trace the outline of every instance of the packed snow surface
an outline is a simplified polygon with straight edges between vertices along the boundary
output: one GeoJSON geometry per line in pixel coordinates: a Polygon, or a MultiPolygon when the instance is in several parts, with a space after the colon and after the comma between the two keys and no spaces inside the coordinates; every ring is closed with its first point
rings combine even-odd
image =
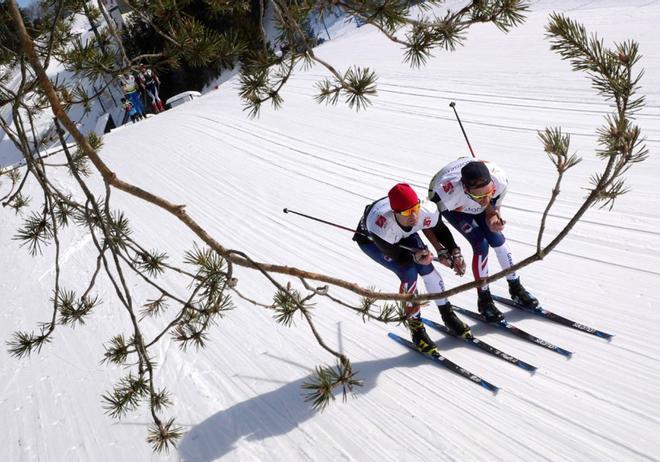
{"type": "MultiPolygon", "coordinates": [[[[236,307],[212,330],[206,350],[183,352],[168,338],[157,349],[157,381],[170,390],[176,403],[169,411],[186,430],[178,448],[166,455],[153,455],[145,439],[150,418],[145,408],[117,422],[104,414],[100,396],[126,371],[102,364],[103,343],[122,331],[130,335],[129,322],[105,276],[97,284],[103,303],[82,328],[57,327],[53,341],[27,360],[16,360],[0,349],[0,461],[139,461],[154,460],[383,461],[451,460],[458,461],[660,461],[660,310],[660,210],[658,196],[660,129],[660,1],[534,1],[525,24],[506,35],[489,25],[471,28],[465,46],[453,53],[439,52],[419,71],[402,64],[402,50],[371,27],[333,26],[332,39],[316,49],[319,56],[343,71],[355,63],[378,71],[378,95],[368,110],[357,113],[344,106],[326,107],[313,102],[314,83],[329,74],[319,66],[297,73],[285,88],[283,110],[264,108],[259,119],[248,119],[237,96],[235,78],[201,98],[105,136],[102,157],[119,176],[186,208],[225,247],[246,251],[253,259],[323,273],[389,292],[398,291],[398,279],[359,251],[348,232],[281,212],[286,207],[352,228],[369,202],[381,197],[397,182],[408,181],[422,196],[433,174],[445,164],[469,152],[449,104],[454,101],[476,153],[503,166],[511,182],[505,202],[506,236],[518,260],[534,253],[541,216],[557,178],[536,134],[546,126],[560,126],[571,135],[572,147],[584,160],[567,174],[547,225],[547,243],[578,209],[591,176],[605,165],[594,155],[597,131],[609,107],[590,87],[589,80],[549,50],[544,29],[551,11],[561,11],[603,37],[607,44],[632,38],[640,42],[646,107],[637,117],[652,154],[646,162],[632,167],[626,177],[631,191],[617,200],[613,209],[592,209],[550,256],[522,271],[523,283],[552,311],[616,335],[611,343],[503,306],[507,320],[576,354],[571,360],[483,325],[473,324],[474,334],[540,368],[534,376],[455,340],[432,333],[444,355],[502,388],[496,396],[388,339],[388,331],[407,336],[404,327],[368,322],[322,297],[315,297],[314,320],[327,343],[348,355],[364,384],[345,404],[339,399],[321,414],[304,402],[301,387],[316,365],[334,363],[300,318],[292,328],[275,323],[271,312],[234,297],[236,307]]],[[[22,218],[5,209],[0,222],[1,278],[0,338],[6,342],[14,330],[29,330],[50,319],[55,271],[52,246],[35,259],[13,238],[22,218]]],[[[144,247],[169,251],[171,263],[178,263],[196,239],[186,227],[163,211],[116,190],[112,202],[126,213],[144,247]]],[[[82,293],[96,264],[95,246],[81,228],[72,227],[61,235],[62,286],[82,293]]],[[[240,291],[251,299],[270,304],[274,289],[259,273],[236,267],[240,291]]],[[[78,191],[73,178],[63,169],[51,169],[51,179],[64,190],[78,191]]],[[[134,281],[136,304],[154,297],[154,289],[134,281]]],[[[477,296],[471,291],[450,298],[457,305],[474,308],[477,296]]],[[[170,275],[160,282],[182,294],[188,281],[170,275]]],[[[357,304],[358,297],[344,290],[330,289],[333,295],[357,304]]],[[[41,197],[32,180],[26,187],[37,208],[41,197]]],[[[440,268],[452,287],[472,277],[459,278],[440,268]]],[[[148,334],[157,332],[164,319],[145,327],[148,334]]],[[[424,315],[439,321],[439,313],[430,305],[424,315]]],[[[497,281],[492,290],[505,295],[506,283],[497,281]]],[[[299,284],[295,279],[277,275],[279,282],[299,284]]],[[[459,240],[467,257],[472,255],[466,241],[459,240]]],[[[63,158],[54,155],[47,163],[60,164],[63,158]]]]}

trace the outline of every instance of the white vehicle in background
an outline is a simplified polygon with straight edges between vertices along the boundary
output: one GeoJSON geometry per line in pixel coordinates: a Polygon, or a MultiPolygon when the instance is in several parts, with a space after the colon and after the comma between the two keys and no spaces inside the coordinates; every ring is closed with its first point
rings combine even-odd
{"type": "Polygon", "coordinates": [[[179,105],[186,103],[194,99],[202,96],[200,92],[194,91],[186,91],[171,97],[167,100],[165,104],[172,108],[179,105]]]}

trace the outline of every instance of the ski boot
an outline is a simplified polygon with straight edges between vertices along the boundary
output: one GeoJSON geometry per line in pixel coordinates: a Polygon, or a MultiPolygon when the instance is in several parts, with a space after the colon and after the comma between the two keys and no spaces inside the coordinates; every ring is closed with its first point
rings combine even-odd
{"type": "Polygon", "coordinates": [[[526,290],[522,285],[519,278],[507,281],[509,285],[509,291],[511,298],[513,301],[530,308],[534,308],[539,305],[539,301],[526,290]]]}
{"type": "Polygon", "coordinates": [[[448,302],[443,305],[439,305],[439,310],[445,327],[454,335],[460,337],[467,338],[472,335],[470,329],[455,313],[452,308],[451,304],[448,302]]]}
{"type": "Polygon", "coordinates": [[[408,319],[408,324],[412,337],[412,341],[421,353],[433,356],[439,354],[436,345],[429,337],[424,326],[424,325],[419,317],[413,317],[408,319]]]}
{"type": "Polygon", "coordinates": [[[489,288],[484,290],[478,290],[478,310],[485,318],[487,322],[498,322],[504,319],[502,314],[495,305],[491,294],[489,288]]]}

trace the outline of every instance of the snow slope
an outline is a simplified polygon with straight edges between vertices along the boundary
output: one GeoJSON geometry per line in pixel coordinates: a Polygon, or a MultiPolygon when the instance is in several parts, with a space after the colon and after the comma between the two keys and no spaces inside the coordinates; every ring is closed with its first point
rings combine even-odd
{"type": "MultiPolygon", "coordinates": [[[[340,400],[322,413],[313,412],[301,397],[301,386],[316,365],[332,361],[301,321],[289,329],[274,323],[269,312],[234,298],[237,307],[214,330],[207,350],[183,353],[170,341],[162,342],[158,380],[174,394],[173,413],[187,431],[176,452],[154,456],[144,441],[149,418],[143,411],[116,422],[103,414],[100,397],[123,372],[99,364],[105,342],[129,324],[105,279],[99,295],[106,301],[84,328],[59,328],[52,343],[27,361],[17,361],[0,349],[0,459],[9,461],[286,460],[637,461],[660,460],[659,337],[660,215],[655,188],[660,169],[656,153],[660,143],[660,38],[656,32],[660,1],[565,0],[560,9],[611,41],[631,38],[640,41],[647,107],[637,118],[647,137],[652,156],[627,175],[631,192],[618,200],[613,211],[592,210],[552,255],[523,271],[524,282],[548,309],[617,335],[611,343],[506,308],[507,318],[524,329],[576,353],[571,360],[486,327],[474,324],[473,332],[502,349],[540,367],[534,377],[452,339],[433,334],[446,356],[503,388],[497,397],[387,339],[389,330],[407,336],[402,327],[368,323],[324,300],[318,300],[314,317],[327,342],[348,354],[365,385],[344,404],[340,400]]],[[[314,82],[326,73],[318,67],[296,75],[285,90],[285,107],[276,113],[266,108],[259,120],[248,119],[228,85],[197,100],[106,136],[102,156],[121,177],[181,204],[225,246],[246,250],[252,258],[329,274],[386,291],[397,291],[398,280],[358,251],[348,233],[281,212],[284,206],[353,227],[367,202],[383,196],[394,183],[407,180],[422,194],[436,169],[468,151],[448,104],[455,101],[476,152],[500,164],[510,174],[511,190],[505,203],[506,234],[518,259],[533,253],[538,225],[555,178],[535,133],[546,126],[562,125],[585,160],[568,174],[548,227],[552,237],[576,210],[588,179],[603,164],[594,156],[595,132],[607,107],[589,88],[589,82],[550,52],[542,28],[558,2],[536,1],[525,25],[505,36],[490,26],[472,28],[465,48],[435,58],[419,72],[401,64],[401,51],[367,26],[321,45],[317,54],[343,70],[355,62],[378,70],[380,94],[370,109],[357,114],[347,108],[318,106],[312,99],[314,82]]],[[[11,239],[21,220],[5,211],[0,226],[1,339],[49,318],[53,276],[52,249],[46,249],[44,258],[33,259],[11,239]]],[[[160,211],[117,191],[113,202],[127,213],[138,236],[178,261],[194,239],[182,225],[160,211]]],[[[64,286],[76,289],[94,269],[94,245],[74,228],[63,237],[64,286]]],[[[268,303],[273,291],[260,275],[238,268],[239,288],[249,297],[268,303]]],[[[472,291],[451,298],[458,306],[475,306],[472,291]]],[[[64,172],[51,173],[57,183],[74,191],[73,180],[64,172]]],[[[147,300],[154,292],[136,284],[135,297],[147,300]]],[[[183,289],[185,281],[168,277],[167,287],[183,289]]],[[[333,288],[336,295],[356,302],[355,296],[333,288]]],[[[462,281],[442,270],[451,286],[462,281]]],[[[427,307],[425,315],[439,320],[438,312],[427,307]]],[[[497,282],[492,290],[502,293],[506,284],[497,282]]]]}

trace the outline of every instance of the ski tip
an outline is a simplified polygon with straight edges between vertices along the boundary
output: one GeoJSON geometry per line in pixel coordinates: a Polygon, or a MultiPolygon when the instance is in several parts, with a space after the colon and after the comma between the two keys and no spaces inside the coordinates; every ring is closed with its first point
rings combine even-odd
{"type": "Polygon", "coordinates": [[[607,343],[611,343],[613,339],[616,336],[613,334],[603,334],[602,337],[606,339],[609,342],[607,343]]]}
{"type": "Polygon", "coordinates": [[[283,211],[283,213],[286,213],[284,214],[288,213],[288,208],[284,208],[283,211]]]}
{"type": "Polygon", "coordinates": [[[483,379],[480,379],[479,384],[484,388],[489,391],[494,395],[496,396],[500,389],[499,387],[483,379]]]}
{"type": "Polygon", "coordinates": [[[532,375],[534,375],[538,369],[538,367],[527,363],[522,362],[518,362],[520,363],[515,364],[527,371],[532,375]]]}

